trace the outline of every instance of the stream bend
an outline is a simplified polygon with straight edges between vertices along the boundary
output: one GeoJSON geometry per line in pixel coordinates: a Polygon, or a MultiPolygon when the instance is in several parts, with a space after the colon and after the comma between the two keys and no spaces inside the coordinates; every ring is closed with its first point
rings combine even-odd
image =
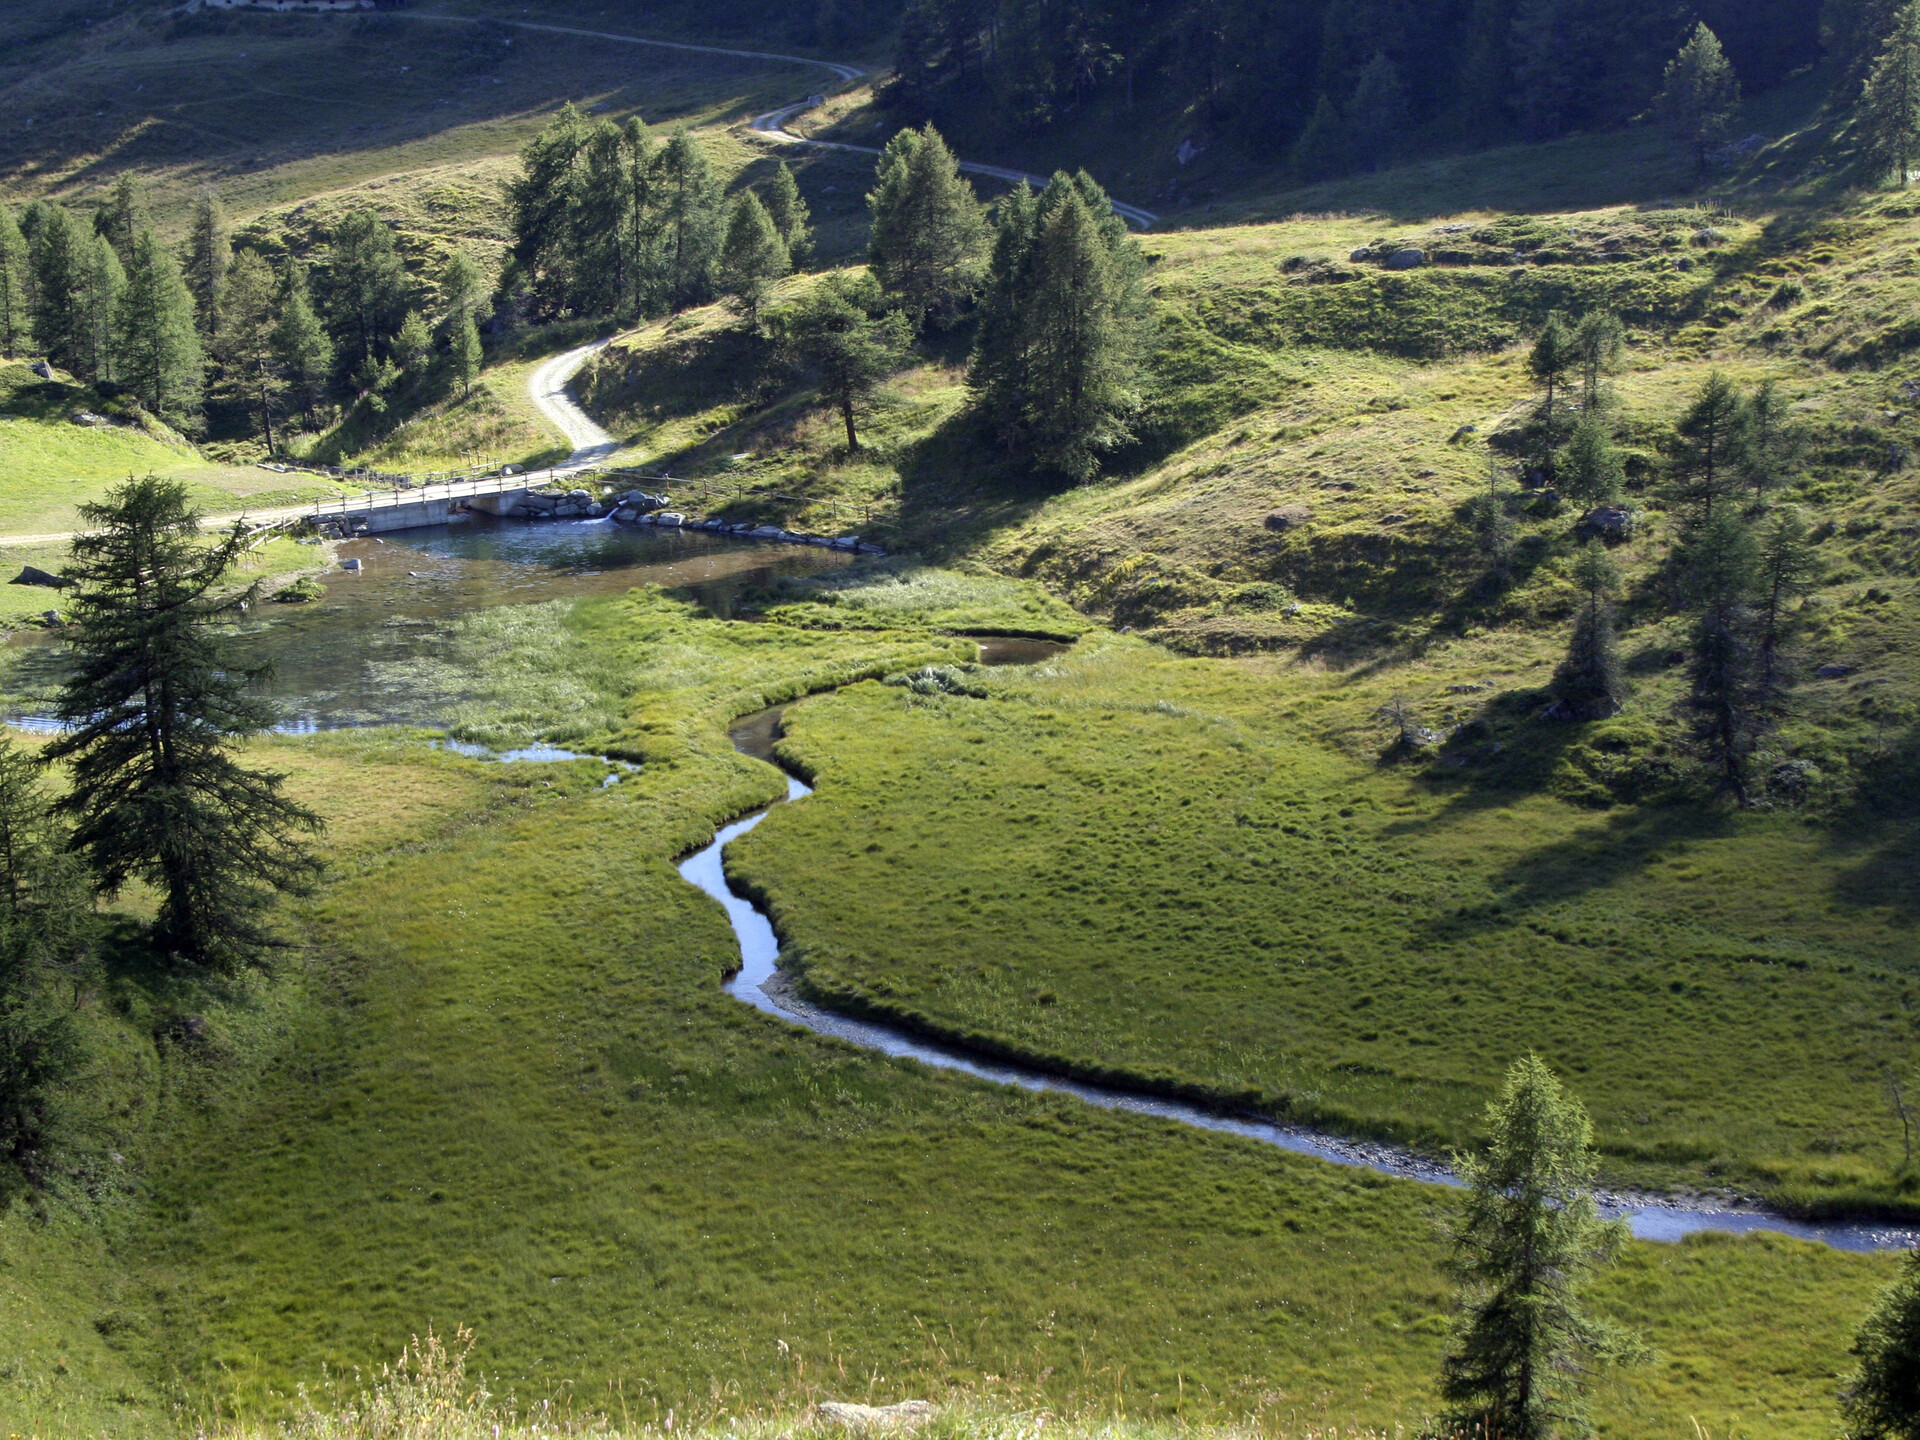
{"type": "MultiPolygon", "coordinates": [[[[1395,1177],[1451,1186],[1463,1183],[1448,1166],[1398,1146],[1350,1139],[1269,1120],[1214,1111],[1187,1102],[1064,1078],[942,1045],[884,1023],[841,1015],[800,997],[777,965],[781,945],[768,916],[727,882],[723,859],[726,846],[757,827],[776,806],[767,806],[732,823],[677,867],[682,878],[721,904],[739,943],[742,967],[724,986],[731,997],[783,1021],[894,1057],[1030,1091],[1065,1093],[1098,1107],[1154,1117],[1260,1142],[1338,1165],[1361,1167],[1395,1177]]],[[[1625,1218],[1637,1239],[1674,1243],[1692,1234],[1776,1232],[1850,1252],[1920,1246],[1920,1231],[1861,1221],[1804,1221],[1760,1209],[1715,1209],[1689,1206],[1644,1195],[1602,1193],[1602,1213],[1625,1218]]],[[[741,752],[768,760],[779,714],[769,713],[736,724],[732,735],[741,752]]],[[[799,801],[814,791],[789,774],[784,804],[799,801]]]]}

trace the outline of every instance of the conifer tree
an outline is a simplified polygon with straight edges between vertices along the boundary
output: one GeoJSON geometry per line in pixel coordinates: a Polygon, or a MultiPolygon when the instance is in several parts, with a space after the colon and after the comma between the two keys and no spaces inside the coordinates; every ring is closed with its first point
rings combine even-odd
{"type": "Polygon", "coordinates": [[[1851,1348],[1860,1363],[1840,1394],[1844,1440],[1920,1440],[1920,1248],[1906,1253],[1896,1278],[1880,1291],[1851,1348]]]}
{"type": "Polygon", "coordinates": [[[232,263],[223,292],[219,357],[230,392],[258,419],[270,455],[276,450],[273,426],[273,409],[286,388],[274,342],[279,319],[278,284],[267,262],[253,249],[240,250],[232,263]]]}
{"type": "Polygon", "coordinates": [[[637,115],[629,118],[623,130],[624,159],[627,193],[623,209],[626,236],[625,246],[629,291],[623,298],[623,313],[636,316],[648,312],[661,303],[660,218],[658,211],[658,149],[648,125],[637,115]]]}
{"type": "Polygon", "coordinates": [[[63,206],[45,205],[32,247],[33,295],[33,331],[38,346],[53,364],[84,374],[88,353],[86,292],[90,276],[91,237],[63,206]]]}
{"type": "Polygon", "coordinates": [[[1544,392],[1531,424],[1530,448],[1548,484],[1555,483],[1555,456],[1569,434],[1570,421],[1564,393],[1580,362],[1571,334],[1558,312],[1550,316],[1537,337],[1528,357],[1528,372],[1544,392]]]}
{"type": "Polygon", "coordinates": [[[721,195],[708,158],[699,141],[683,127],[675,131],[662,150],[658,164],[659,185],[658,208],[664,291],[669,304],[681,306],[703,302],[711,297],[721,238],[721,195]]]}
{"type": "Polygon", "coordinates": [[[789,256],[772,219],[759,198],[749,191],[736,198],[719,261],[720,282],[732,305],[744,316],[750,329],[758,328],[761,309],[774,282],[791,271],[789,256]]]}
{"type": "Polygon", "coordinates": [[[1581,388],[1581,404],[1584,411],[1592,412],[1604,408],[1608,402],[1607,379],[1621,368],[1625,351],[1625,331],[1617,315],[1609,311],[1590,311],[1574,327],[1570,338],[1581,388]]]}
{"type": "Polygon", "coordinates": [[[1600,541],[1594,538],[1579,552],[1572,577],[1583,594],[1566,655],[1554,676],[1553,691],[1559,706],[1569,718],[1582,721],[1608,718],[1619,711],[1626,693],[1616,650],[1612,602],[1619,583],[1619,572],[1600,541]]]}
{"type": "Polygon", "coordinates": [[[1395,159],[1408,118],[1408,100],[1399,69],[1384,52],[1377,52],[1360,74],[1346,111],[1350,152],[1365,171],[1377,171],[1395,159]]]}
{"type": "Polygon", "coordinates": [[[332,342],[314,310],[304,269],[297,261],[289,265],[279,301],[279,314],[272,340],[275,364],[294,404],[300,409],[310,430],[318,430],[317,408],[335,366],[332,342]]]}
{"type": "Polygon", "coordinates": [[[189,237],[185,270],[185,279],[193,299],[196,321],[200,335],[212,346],[217,345],[222,298],[232,258],[230,234],[224,209],[215,193],[209,188],[203,192],[196,207],[189,237]]]}
{"type": "MultiPolygon", "coordinates": [[[[140,878],[161,892],[154,937],[162,951],[189,963],[235,971],[273,942],[260,917],[272,892],[301,890],[319,869],[299,838],[320,828],[318,818],[280,793],[284,775],[241,767],[230,752],[237,742],[270,728],[275,710],[247,692],[259,675],[234,662],[218,631],[258,587],[223,594],[219,592],[244,543],[239,527],[211,548],[204,545],[183,484],[150,477],[116,487],[104,502],[80,507],[88,532],[74,541],[68,575],[80,586],[71,607],[75,668],[60,694],[59,715],[66,728],[45,753],[70,765],[73,787],[57,808],[76,823],[71,846],[87,858],[104,892],[140,878]]],[[[152,241],[136,241],[136,270],[152,241]]]]}
{"type": "Polygon", "coordinates": [[[489,307],[488,285],[484,272],[465,250],[461,249],[454,252],[443,269],[438,284],[440,313],[450,332],[456,331],[462,319],[478,322],[487,318],[489,307]]]}
{"type": "Polygon", "coordinates": [[[1032,367],[1024,292],[1025,277],[1038,219],[1038,200],[1024,181],[998,203],[996,232],[980,304],[980,313],[968,378],[975,409],[1009,442],[1017,435],[1032,367]]]}
{"type": "Polygon", "coordinates": [[[150,230],[137,236],[117,314],[115,335],[121,378],[149,411],[173,424],[184,424],[200,404],[204,376],[204,357],[194,322],[194,301],[175,263],[150,230]]]}
{"type": "Polygon", "coordinates": [[[130,172],[123,172],[117,179],[109,201],[95,213],[93,222],[96,234],[110,245],[123,265],[131,259],[133,242],[141,231],[153,228],[144,185],[130,172]]]}
{"type": "Polygon", "coordinates": [[[431,358],[433,342],[432,332],[424,316],[417,310],[409,310],[394,338],[392,345],[393,360],[405,371],[417,371],[423,368],[431,358]]]}
{"type": "Polygon", "coordinates": [[[1345,123],[1333,101],[1323,92],[1319,96],[1307,122],[1290,151],[1290,162],[1299,179],[1308,182],[1330,179],[1346,173],[1350,165],[1351,150],[1345,123]]]}
{"type": "Polygon", "coordinates": [[[1057,198],[1043,200],[1029,257],[1027,299],[1031,337],[1029,348],[1033,376],[1022,421],[1038,464],[1081,482],[1098,470],[1099,456],[1132,439],[1127,423],[1140,404],[1137,337],[1129,332],[1125,285],[1100,224],[1075,186],[1056,182],[1057,198]]]}
{"type": "Polygon", "coordinates": [[[1741,97],[1738,78],[1713,31],[1702,22],[1666,68],[1663,85],[1655,100],[1654,111],[1679,150],[1688,158],[1697,177],[1705,172],[1709,147],[1727,131],[1741,97]]]}
{"type": "Polygon", "coordinates": [[[512,243],[510,252],[514,269],[527,280],[538,306],[556,312],[568,303],[576,277],[570,243],[575,235],[573,216],[578,182],[577,167],[591,131],[585,117],[568,101],[552,122],[521,150],[522,173],[507,185],[512,243]]]}
{"type": "Polygon", "coordinates": [[[30,309],[28,297],[28,253],[25,239],[10,208],[0,202],[0,359],[11,359],[26,347],[30,334],[30,309]]]}
{"type": "Polygon", "coordinates": [[[1891,174],[1900,188],[1907,187],[1916,157],[1920,157],[1920,0],[1910,0],[1898,11],[1891,30],[1864,83],[1856,109],[1863,152],[1881,175],[1891,174]]]}
{"type": "Polygon", "coordinates": [[[1702,757],[1722,787],[1744,806],[1748,797],[1747,765],[1762,725],[1757,701],[1751,601],[1758,567],[1757,545],[1749,528],[1726,506],[1695,526],[1682,552],[1687,588],[1695,617],[1691,654],[1689,705],[1697,717],[1693,733],[1702,757]]]}
{"type": "Polygon", "coordinates": [[[1469,1188],[1460,1215],[1451,1225],[1451,1269],[1459,1285],[1460,1324],[1443,1362],[1440,1387],[1454,1432],[1511,1440],[1540,1440],[1589,1432],[1586,1391],[1598,1366],[1632,1354],[1632,1340],[1593,1315],[1583,1293],[1596,1272],[1615,1256],[1628,1237],[1624,1222],[1600,1220],[1591,1188],[1595,1169],[1589,1117],[1538,1056],[1529,1056],[1510,1067],[1500,1097],[1487,1107],[1488,1146],[1485,1153],[1461,1157],[1458,1169],[1469,1188]]]}
{"type": "Polygon", "coordinates": [[[481,373],[484,361],[484,353],[479,333],[473,314],[469,312],[458,316],[451,335],[451,353],[455,373],[461,382],[463,396],[470,396],[474,384],[481,373]]]}
{"type": "Polygon", "coordinates": [[[949,317],[974,294],[987,246],[986,218],[970,184],[959,173],[957,161],[938,132],[929,124],[923,131],[903,130],[890,139],[876,167],[876,185],[867,198],[873,218],[869,254],[871,268],[886,292],[895,298],[917,326],[949,317]]]}
{"type": "Polygon", "coordinates": [[[1808,591],[1819,571],[1819,561],[1804,518],[1794,506],[1782,506],[1766,519],[1757,537],[1755,603],[1757,625],[1755,679],[1758,702],[1769,711],[1779,709],[1790,680],[1784,649],[1791,618],[1790,603],[1808,591]]]}
{"type": "Polygon", "coordinates": [[[407,310],[408,281],[389,226],[372,211],[351,211],[333,227],[325,272],[327,312],[338,361],[351,370],[383,357],[407,310]]]}
{"type": "Polygon", "coordinates": [[[810,211],[798,187],[795,177],[785,161],[780,161],[768,186],[765,202],[767,210],[795,268],[803,267],[811,255],[813,247],[810,211]]]}
{"type": "Polygon", "coordinates": [[[911,327],[900,312],[884,313],[885,299],[873,276],[864,273],[857,276],[830,275],[798,302],[780,312],[777,327],[787,347],[818,379],[822,399],[840,413],[850,452],[859,451],[857,410],[900,365],[911,342],[911,327]]]}
{"type": "Polygon", "coordinates": [[[576,166],[566,240],[572,278],[568,301],[581,314],[618,314],[627,298],[637,290],[636,278],[628,273],[634,258],[629,247],[626,208],[631,191],[627,170],[628,146],[625,132],[611,121],[603,121],[589,132],[576,166]]]}
{"type": "Polygon", "coordinates": [[[83,299],[84,315],[84,357],[81,362],[83,374],[94,383],[115,380],[116,320],[119,300],[127,281],[115,248],[103,238],[96,237],[87,243],[87,283],[83,299]]]}
{"type": "Polygon", "coordinates": [[[19,1181],[33,1186],[46,1183],[57,1128],[59,1090],[76,1072],[82,1057],[70,1007],[53,994],[57,979],[72,978],[89,953],[95,927],[90,886],[83,866],[66,851],[66,833],[51,815],[51,803],[34,760],[0,735],[0,1204],[19,1181]]]}
{"type": "Polygon", "coordinates": [[[1741,482],[1748,420],[1737,389],[1723,372],[1711,371],[1696,398],[1678,424],[1670,472],[1676,496],[1694,519],[1705,521],[1714,517],[1716,504],[1730,496],[1741,482]]]}
{"type": "Polygon", "coordinates": [[[1800,456],[1801,437],[1791,421],[1789,404],[1770,376],[1742,401],[1737,421],[1736,461],[1743,480],[1757,499],[1786,483],[1800,456]]]}
{"type": "Polygon", "coordinates": [[[1618,498],[1625,481],[1624,465],[1604,418],[1590,409],[1578,421],[1560,458],[1558,470],[1558,488],[1572,500],[1588,507],[1611,503],[1618,498]]]}

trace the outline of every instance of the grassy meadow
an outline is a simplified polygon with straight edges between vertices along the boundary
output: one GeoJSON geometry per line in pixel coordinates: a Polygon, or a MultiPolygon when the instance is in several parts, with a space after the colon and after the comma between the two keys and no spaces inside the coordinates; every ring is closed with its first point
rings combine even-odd
{"type": "MultiPolygon", "coordinates": [[[[424,1328],[475,1327],[472,1367],[519,1407],[545,1399],[627,1423],[796,1409],[813,1399],[987,1394],[996,1403],[1170,1423],[1251,1422],[1274,1433],[1397,1423],[1426,1413],[1448,1302],[1436,1264],[1446,1193],[1221,1137],[930,1072],[798,1031],[731,1001],[718,988],[734,946],[718,908],[678,879],[670,864],[727,818],[780,793],[776,770],[732,753],[722,728],[733,715],[865,675],[956,659],[971,647],[916,630],[842,632],[712,620],[653,593],[580,604],[565,623],[595,643],[531,661],[593,692],[620,676],[616,726],[603,740],[643,766],[606,790],[597,763],[492,766],[436,751],[405,731],[345,733],[258,746],[331,821],[329,883],[286,917],[297,947],[270,973],[225,985],[161,977],[123,945],[84,1012],[101,1058],[71,1189],[0,1218],[0,1326],[10,1338],[0,1399],[23,1434],[144,1436],[178,1426],[298,1414],[297,1386],[330,1410],[424,1328]]],[[[1647,1327],[1659,1357],[1604,1387],[1606,1433],[1688,1437],[1689,1421],[1784,1437],[1824,1435],[1851,1325],[1893,1262],[1764,1237],[1633,1248],[1602,1286],[1604,1308],[1647,1327]]],[[[860,790],[823,765],[820,794],[767,823],[781,839],[860,790]]],[[[801,753],[825,715],[869,696],[862,688],[794,712],[801,753]]],[[[525,687],[507,663],[489,682],[500,700],[525,687]]]]}

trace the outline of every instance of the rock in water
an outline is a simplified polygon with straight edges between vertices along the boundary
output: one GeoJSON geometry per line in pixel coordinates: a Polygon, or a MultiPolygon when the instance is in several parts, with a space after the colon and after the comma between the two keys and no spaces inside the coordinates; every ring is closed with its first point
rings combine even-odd
{"type": "Polygon", "coordinates": [[[934,1415],[935,1407],[925,1400],[907,1400],[893,1405],[878,1407],[854,1403],[822,1402],[816,1407],[819,1418],[823,1421],[855,1430],[865,1431],[918,1428],[934,1415]]]}

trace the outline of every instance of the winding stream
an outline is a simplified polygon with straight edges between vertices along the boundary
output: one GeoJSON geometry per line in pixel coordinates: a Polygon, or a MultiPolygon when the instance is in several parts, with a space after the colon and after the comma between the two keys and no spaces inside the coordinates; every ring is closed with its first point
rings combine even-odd
{"type": "MultiPolygon", "coordinates": [[[[1415,1152],[1383,1143],[1357,1141],[1254,1117],[1230,1115],[1185,1102],[1061,1077],[944,1046],[887,1024],[828,1012],[800,996],[777,964],[781,944],[767,916],[727,882],[723,860],[726,846],[759,825],[775,807],[770,806],[730,824],[678,867],[682,877],[721,904],[741,946],[741,969],[724,987],[729,995],[772,1016],[889,1056],[908,1058],[933,1067],[1033,1091],[1064,1093],[1102,1108],[1126,1111],[1249,1139],[1336,1164],[1362,1167],[1395,1177],[1453,1186],[1462,1183],[1448,1167],[1415,1152]]],[[[1603,1194],[1602,1212],[1625,1218],[1636,1238],[1672,1243],[1694,1233],[1776,1232],[1850,1251],[1911,1248],[1920,1243],[1920,1232],[1865,1221],[1807,1222],[1757,1209],[1717,1209],[1665,1202],[1645,1195],[1603,1194]]],[[[741,752],[772,763],[783,710],[776,708],[737,720],[729,734],[741,752]]],[[[1015,642],[986,642],[982,648],[987,663],[1023,663],[1045,657],[1016,648],[1015,642]]],[[[786,804],[814,793],[789,774],[786,804]]]]}

